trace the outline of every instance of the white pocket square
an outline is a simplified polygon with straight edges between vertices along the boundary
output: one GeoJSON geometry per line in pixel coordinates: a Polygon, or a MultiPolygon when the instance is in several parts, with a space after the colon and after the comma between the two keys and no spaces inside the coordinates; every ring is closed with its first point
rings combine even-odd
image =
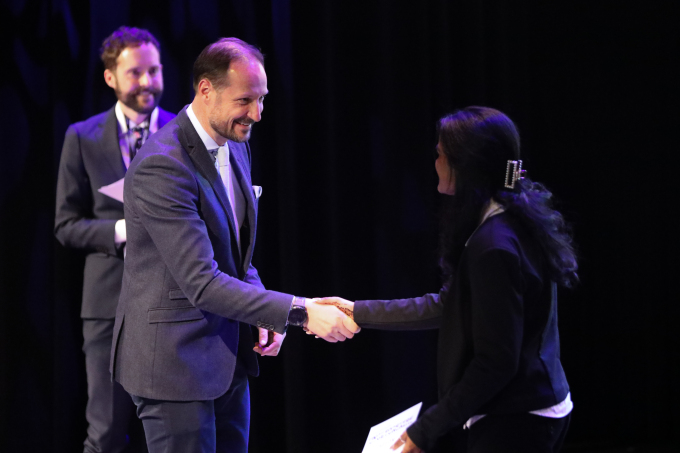
{"type": "Polygon", "coordinates": [[[262,194],[262,187],[260,186],[252,185],[256,200],[259,200],[262,194]]]}

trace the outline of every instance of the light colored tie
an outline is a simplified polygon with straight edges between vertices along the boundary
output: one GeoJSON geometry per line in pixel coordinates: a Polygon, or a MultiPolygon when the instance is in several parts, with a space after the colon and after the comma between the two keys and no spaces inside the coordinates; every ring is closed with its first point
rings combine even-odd
{"type": "Polygon", "coordinates": [[[236,231],[237,242],[240,252],[240,225],[238,221],[237,208],[235,204],[235,197],[234,193],[233,178],[231,177],[231,173],[229,158],[229,149],[227,145],[218,147],[216,163],[216,167],[226,190],[230,205],[231,205],[232,213],[236,231]]]}

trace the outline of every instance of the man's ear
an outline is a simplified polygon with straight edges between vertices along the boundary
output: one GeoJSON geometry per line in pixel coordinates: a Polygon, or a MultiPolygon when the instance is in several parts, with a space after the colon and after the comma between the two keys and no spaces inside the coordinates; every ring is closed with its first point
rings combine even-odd
{"type": "Polygon", "coordinates": [[[198,86],[198,90],[197,90],[199,95],[202,100],[207,101],[211,92],[215,90],[212,84],[208,79],[204,78],[199,82],[198,86]]]}
{"type": "Polygon", "coordinates": [[[107,69],[105,69],[104,73],[104,77],[106,84],[110,87],[115,89],[116,84],[115,75],[111,70],[107,69]]]}

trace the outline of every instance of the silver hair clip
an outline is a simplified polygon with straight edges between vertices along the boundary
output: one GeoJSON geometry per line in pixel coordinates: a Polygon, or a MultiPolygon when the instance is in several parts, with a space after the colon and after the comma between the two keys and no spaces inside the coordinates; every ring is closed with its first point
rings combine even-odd
{"type": "Polygon", "coordinates": [[[522,170],[522,160],[508,160],[507,163],[505,181],[505,187],[510,189],[514,189],[516,181],[523,179],[525,174],[526,174],[526,170],[522,170]]]}

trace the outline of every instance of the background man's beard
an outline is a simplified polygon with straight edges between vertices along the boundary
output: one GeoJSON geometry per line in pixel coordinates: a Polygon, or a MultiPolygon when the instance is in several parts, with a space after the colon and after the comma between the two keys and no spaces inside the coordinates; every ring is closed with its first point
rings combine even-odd
{"type": "Polygon", "coordinates": [[[147,114],[151,113],[158,105],[163,92],[161,89],[155,88],[145,88],[139,87],[125,96],[119,89],[115,90],[118,99],[125,105],[138,113],[147,114]],[[141,106],[137,100],[137,96],[145,92],[147,92],[153,95],[153,103],[148,106],[141,106]]]}

